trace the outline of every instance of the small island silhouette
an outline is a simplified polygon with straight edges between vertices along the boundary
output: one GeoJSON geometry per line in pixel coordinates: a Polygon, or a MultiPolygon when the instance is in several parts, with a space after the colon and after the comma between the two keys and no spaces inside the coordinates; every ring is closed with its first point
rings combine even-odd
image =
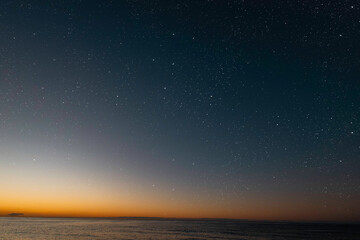
{"type": "Polygon", "coordinates": [[[25,216],[24,215],[23,213],[11,213],[9,214],[8,215],[8,216],[13,217],[25,216]]]}

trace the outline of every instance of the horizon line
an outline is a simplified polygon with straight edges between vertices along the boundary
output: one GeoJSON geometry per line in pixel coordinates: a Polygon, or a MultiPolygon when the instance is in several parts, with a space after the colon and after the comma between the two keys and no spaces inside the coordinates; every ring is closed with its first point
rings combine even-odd
{"type": "Polygon", "coordinates": [[[256,219],[252,219],[230,218],[202,218],[180,217],[157,217],[135,216],[128,216],[106,217],[84,216],[36,216],[26,215],[12,216],[10,214],[6,215],[0,215],[1,218],[56,218],[79,219],[115,219],[142,220],[207,220],[211,221],[216,220],[221,220],[225,221],[227,220],[231,221],[254,222],[261,222],[284,223],[319,223],[346,224],[360,224],[360,220],[302,220],[276,220],[256,219]]]}

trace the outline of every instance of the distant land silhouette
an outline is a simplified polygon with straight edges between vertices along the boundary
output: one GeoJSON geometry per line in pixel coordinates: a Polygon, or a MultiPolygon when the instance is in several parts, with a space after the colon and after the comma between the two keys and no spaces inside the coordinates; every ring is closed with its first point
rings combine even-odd
{"type": "Polygon", "coordinates": [[[8,215],[8,216],[15,217],[24,216],[24,214],[22,213],[11,213],[9,214],[8,215]]]}

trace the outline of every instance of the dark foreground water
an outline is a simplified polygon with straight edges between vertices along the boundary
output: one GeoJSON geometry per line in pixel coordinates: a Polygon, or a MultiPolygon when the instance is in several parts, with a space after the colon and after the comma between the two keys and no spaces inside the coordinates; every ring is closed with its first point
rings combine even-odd
{"type": "Polygon", "coordinates": [[[77,239],[81,240],[100,239],[170,239],[188,239],[227,239],[260,240],[279,239],[283,240],[304,239],[309,240],[313,239],[330,240],[360,240],[360,225],[315,224],[273,223],[248,222],[232,221],[168,220],[124,220],[120,219],[116,220],[102,219],[57,219],[35,218],[0,218],[0,240],[23,239],[51,240],[56,239],[77,239]]]}

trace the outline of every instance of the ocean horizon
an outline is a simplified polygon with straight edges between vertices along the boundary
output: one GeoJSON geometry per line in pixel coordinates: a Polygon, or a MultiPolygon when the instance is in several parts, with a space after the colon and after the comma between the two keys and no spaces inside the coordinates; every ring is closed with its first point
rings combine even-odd
{"type": "Polygon", "coordinates": [[[202,219],[148,218],[125,217],[113,218],[54,218],[32,217],[0,217],[0,224],[1,228],[0,237],[1,240],[20,240],[37,239],[41,240],[64,239],[78,239],[83,240],[98,239],[102,239],[106,240],[111,239],[161,239],[183,240],[198,239],[216,239],[267,240],[274,239],[279,240],[312,239],[335,240],[339,239],[346,240],[356,240],[360,239],[360,229],[359,224],[314,222],[256,221],[225,219],[202,219]]]}

